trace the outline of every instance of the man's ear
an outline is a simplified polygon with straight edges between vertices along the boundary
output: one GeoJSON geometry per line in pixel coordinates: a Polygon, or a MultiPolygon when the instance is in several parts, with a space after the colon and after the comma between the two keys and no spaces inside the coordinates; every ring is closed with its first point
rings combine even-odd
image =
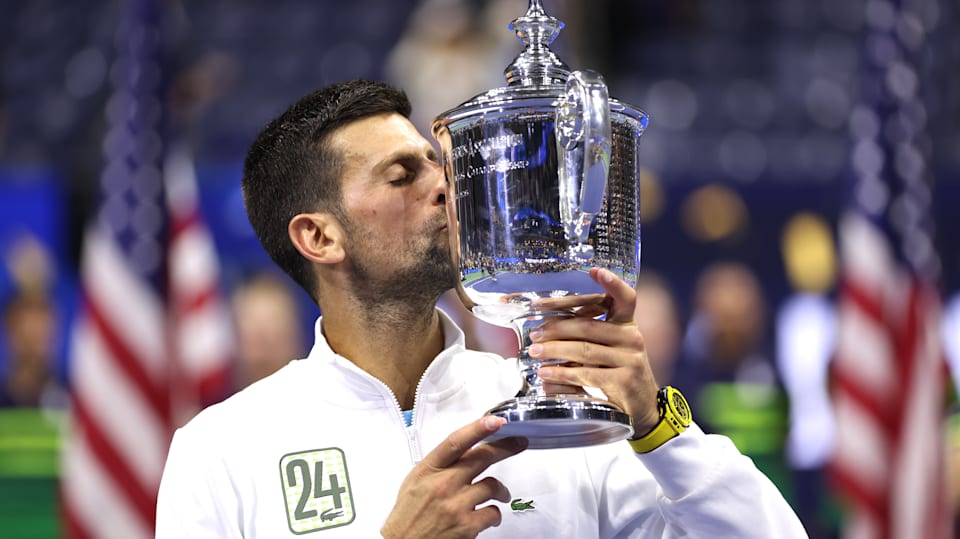
{"type": "Polygon", "coordinates": [[[345,255],[343,230],[339,222],[331,213],[307,213],[299,214],[292,218],[288,226],[288,233],[293,244],[298,251],[310,261],[325,264],[331,264],[341,262],[345,255]]]}

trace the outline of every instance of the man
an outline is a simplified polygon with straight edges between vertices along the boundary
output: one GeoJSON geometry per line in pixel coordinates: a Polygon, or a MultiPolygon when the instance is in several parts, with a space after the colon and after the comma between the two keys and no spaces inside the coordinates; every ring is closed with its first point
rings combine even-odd
{"type": "MultiPolygon", "coordinates": [[[[463,333],[434,305],[439,296],[457,282],[451,259],[445,207],[448,187],[433,148],[407,120],[411,107],[402,92],[378,83],[355,81],[335,85],[307,96],[266,127],[253,144],[245,164],[243,188],[249,219],[272,259],[312,295],[321,308],[314,348],[306,359],[293,362],[221,404],[204,411],[175,435],[159,492],[157,537],[271,538],[322,531],[318,537],[452,538],[485,537],[804,537],[796,517],[772,484],[724,438],[705,435],[695,426],[639,457],[626,442],[585,448],[523,452],[527,442],[515,438],[480,444],[502,426],[502,420],[482,416],[485,409],[517,393],[520,383],[515,364],[493,355],[465,350],[463,333]]],[[[606,322],[583,316],[543,326],[530,353],[575,362],[577,366],[542,369],[540,373],[551,386],[596,386],[633,416],[637,433],[644,434],[661,421],[655,386],[633,318],[635,292],[607,271],[591,273],[607,293],[584,311],[606,310],[606,322]]]]}

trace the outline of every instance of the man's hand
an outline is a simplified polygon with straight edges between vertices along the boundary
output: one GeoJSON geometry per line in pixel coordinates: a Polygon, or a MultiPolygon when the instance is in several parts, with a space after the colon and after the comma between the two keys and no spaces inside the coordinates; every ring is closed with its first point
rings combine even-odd
{"type": "Polygon", "coordinates": [[[397,501],[380,532],[385,539],[427,538],[448,539],[474,538],[483,530],[500,524],[501,516],[499,508],[492,505],[477,509],[478,505],[493,500],[509,503],[510,495],[506,487],[498,480],[490,477],[474,482],[475,478],[491,465],[523,451],[527,446],[526,440],[521,438],[507,438],[485,444],[476,444],[498,430],[506,422],[500,418],[486,416],[454,432],[432,451],[410,472],[401,485],[397,501]]]}
{"type": "Polygon", "coordinates": [[[537,300],[534,305],[543,310],[565,310],[578,308],[575,317],[548,322],[530,334],[534,344],[527,350],[533,358],[565,360],[567,364],[540,368],[538,374],[549,386],[583,386],[599,388],[613,402],[633,417],[636,435],[643,435],[659,421],[656,397],[658,389],[648,362],[643,338],[634,321],[636,294],[631,286],[608,271],[594,268],[589,275],[604,288],[606,294],[598,294],[537,300]],[[604,321],[594,318],[606,314],[604,321]]]}

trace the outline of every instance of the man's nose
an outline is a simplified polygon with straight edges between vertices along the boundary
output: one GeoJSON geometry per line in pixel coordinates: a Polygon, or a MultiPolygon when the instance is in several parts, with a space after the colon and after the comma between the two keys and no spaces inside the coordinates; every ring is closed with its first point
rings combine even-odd
{"type": "Polygon", "coordinates": [[[438,164],[431,162],[429,174],[430,174],[431,196],[434,205],[445,205],[448,187],[446,177],[443,168],[438,164]]]}

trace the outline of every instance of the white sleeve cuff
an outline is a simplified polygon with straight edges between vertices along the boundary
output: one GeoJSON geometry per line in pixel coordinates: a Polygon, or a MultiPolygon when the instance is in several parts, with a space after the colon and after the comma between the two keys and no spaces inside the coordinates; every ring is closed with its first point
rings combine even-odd
{"type": "Polygon", "coordinates": [[[683,433],[665,443],[651,452],[637,455],[656,480],[666,497],[673,500],[678,500],[711,482],[712,475],[724,458],[732,443],[724,437],[708,436],[694,422],[683,433]]]}

